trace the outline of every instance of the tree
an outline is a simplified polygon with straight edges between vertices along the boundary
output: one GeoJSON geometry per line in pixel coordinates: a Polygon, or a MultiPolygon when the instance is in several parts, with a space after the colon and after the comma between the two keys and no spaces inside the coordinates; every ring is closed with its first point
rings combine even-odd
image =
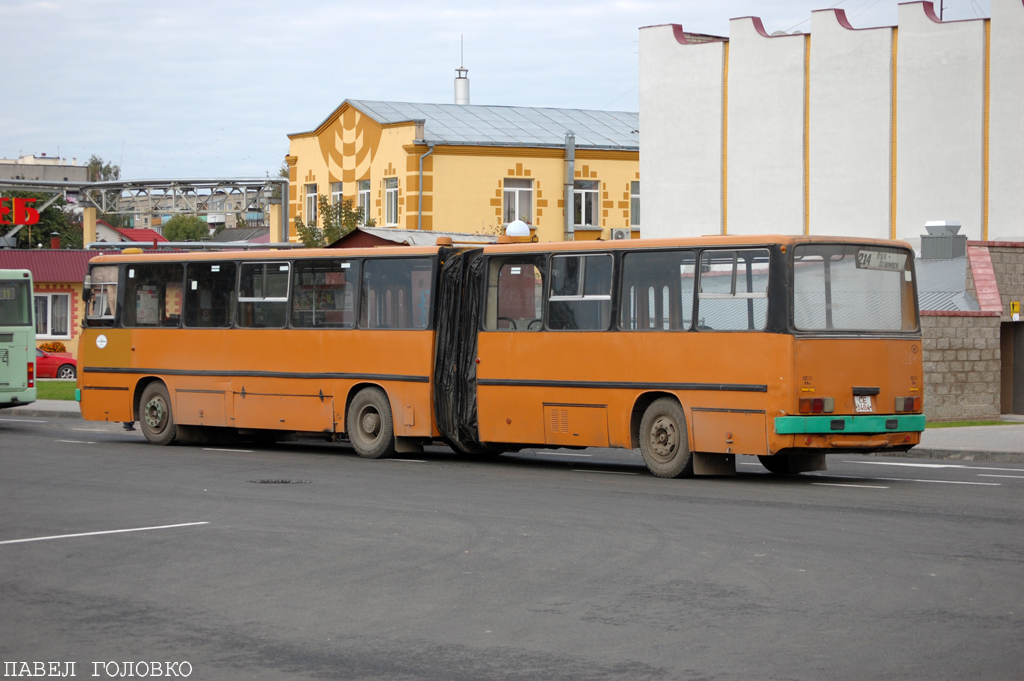
{"type": "Polygon", "coordinates": [[[362,217],[360,212],[354,208],[352,200],[347,199],[336,205],[332,204],[326,196],[320,195],[318,199],[318,218],[319,226],[315,224],[307,226],[300,217],[296,216],[294,221],[297,234],[304,245],[308,248],[324,247],[353,232],[358,226],[362,217]]]}
{"type": "Polygon", "coordinates": [[[93,153],[86,165],[87,171],[87,180],[91,182],[107,181],[111,181],[120,179],[120,167],[109,162],[104,163],[103,159],[93,153]]]}
{"type": "Polygon", "coordinates": [[[193,215],[176,215],[163,225],[163,236],[169,241],[175,242],[186,241],[198,241],[209,238],[210,230],[207,223],[193,215]]]}
{"type": "MultiPolygon", "coordinates": [[[[49,248],[52,233],[56,232],[61,240],[61,247],[80,249],[83,245],[82,224],[72,222],[70,213],[66,210],[67,204],[64,198],[60,198],[40,213],[39,223],[23,226],[16,236],[18,248],[49,248]]],[[[4,193],[4,198],[37,198],[36,207],[50,199],[52,194],[11,191],[4,193]]],[[[0,235],[7,232],[10,226],[0,226],[0,235]]]]}
{"type": "MultiPolygon", "coordinates": [[[[120,166],[105,161],[94,153],[86,164],[88,182],[115,181],[120,179],[120,166]]],[[[115,228],[130,227],[128,216],[114,213],[99,213],[97,217],[115,228]]]]}

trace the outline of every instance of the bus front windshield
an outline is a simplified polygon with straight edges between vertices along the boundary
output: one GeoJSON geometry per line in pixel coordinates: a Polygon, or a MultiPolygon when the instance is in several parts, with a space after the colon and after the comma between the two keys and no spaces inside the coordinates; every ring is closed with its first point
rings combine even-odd
{"type": "Polygon", "coordinates": [[[32,301],[31,290],[28,281],[0,281],[0,327],[7,326],[28,326],[32,324],[31,307],[32,301]]]}
{"type": "Polygon", "coordinates": [[[800,331],[851,332],[911,332],[919,330],[911,253],[907,249],[874,245],[840,244],[797,245],[794,249],[793,303],[794,326],[800,331]]]}

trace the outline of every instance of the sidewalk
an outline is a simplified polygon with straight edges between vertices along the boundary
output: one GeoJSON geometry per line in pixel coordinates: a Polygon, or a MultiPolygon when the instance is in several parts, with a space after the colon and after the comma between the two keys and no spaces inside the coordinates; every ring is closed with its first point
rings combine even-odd
{"type": "MultiPolygon", "coordinates": [[[[1003,420],[1016,422],[1012,425],[941,428],[927,429],[922,435],[922,443],[906,453],[883,455],[909,458],[940,459],[1013,463],[1024,463],[1024,416],[1005,416],[1003,420]]],[[[40,400],[26,406],[7,409],[0,412],[0,417],[17,418],[27,417],[46,418],[81,418],[78,402],[71,401],[51,400],[40,400]]]]}

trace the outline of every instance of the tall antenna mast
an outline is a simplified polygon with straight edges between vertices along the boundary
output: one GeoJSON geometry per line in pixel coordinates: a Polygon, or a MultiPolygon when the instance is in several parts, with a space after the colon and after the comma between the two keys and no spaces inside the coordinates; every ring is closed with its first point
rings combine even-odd
{"type": "Polygon", "coordinates": [[[464,35],[460,33],[460,67],[456,69],[457,75],[455,82],[455,104],[460,105],[466,105],[470,104],[468,70],[464,66],[464,35]]]}

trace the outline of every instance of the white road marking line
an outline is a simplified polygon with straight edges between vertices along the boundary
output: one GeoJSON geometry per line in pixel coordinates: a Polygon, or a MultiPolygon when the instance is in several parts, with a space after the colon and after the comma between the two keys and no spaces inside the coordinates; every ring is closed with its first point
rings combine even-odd
{"type": "Polygon", "coordinates": [[[87,441],[67,440],[54,440],[57,442],[63,443],[86,444],[97,444],[93,441],[87,441]]]}
{"type": "Polygon", "coordinates": [[[20,419],[10,418],[1,418],[0,422],[12,422],[35,423],[45,423],[49,421],[43,420],[20,419]]]}
{"type": "Polygon", "coordinates": [[[427,460],[401,459],[394,458],[390,459],[385,460],[396,462],[408,462],[423,463],[427,463],[427,460]]]}
{"type": "Polygon", "coordinates": [[[974,482],[964,481],[931,480],[921,479],[887,478],[888,477],[878,478],[864,478],[857,476],[847,476],[831,474],[810,474],[814,477],[821,477],[862,480],[875,481],[921,482],[926,483],[951,484],[990,486],[1001,486],[1001,483],[974,482]]]}
{"type": "Polygon", "coordinates": [[[1007,468],[976,466],[970,466],[959,464],[935,464],[913,463],[879,462],[873,461],[843,461],[843,463],[853,463],[873,465],[883,465],[943,469],[941,468],[954,469],[989,470],[1002,471],[1024,472],[1024,469],[1018,468],[1007,468]]]}
{"type": "Polygon", "coordinates": [[[71,429],[76,431],[93,432],[110,432],[107,430],[101,429],[79,428],[73,428],[71,429]]]}
{"type": "Polygon", "coordinates": [[[753,466],[762,467],[762,464],[758,463],[749,463],[737,462],[736,465],[741,466],[753,466]]]}
{"type": "Polygon", "coordinates": [[[889,489],[889,486],[858,485],[854,484],[834,483],[821,483],[815,482],[811,485],[845,487],[873,489],[889,489]]]}
{"type": "Polygon", "coordinates": [[[637,475],[637,473],[631,472],[609,471],[598,470],[576,469],[571,469],[571,472],[597,473],[602,474],[632,475],[637,475]]]}
{"type": "Polygon", "coordinates": [[[1024,476],[1005,475],[985,474],[978,474],[979,477],[984,477],[1005,478],[1024,479],[1024,476]]]}
{"type": "Polygon", "coordinates": [[[213,451],[224,452],[247,453],[251,453],[255,452],[252,450],[228,449],[224,448],[203,448],[202,451],[213,451]]]}
{"type": "Polygon", "coordinates": [[[539,452],[535,452],[535,455],[540,456],[554,456],[573,457],[590,458],[594,455],[587,454],[565,453],[539,452]]]}
{"type": "Polygon", "coordinates": [[[82,537],[133,532],[175,528],[209,524],[208,520],[207,521],[197,522],[158,526],[92,532],[39,537],[23,539],[0,541],[0,545],[23,543],[42,541],[57,539],[82,537]]]}

